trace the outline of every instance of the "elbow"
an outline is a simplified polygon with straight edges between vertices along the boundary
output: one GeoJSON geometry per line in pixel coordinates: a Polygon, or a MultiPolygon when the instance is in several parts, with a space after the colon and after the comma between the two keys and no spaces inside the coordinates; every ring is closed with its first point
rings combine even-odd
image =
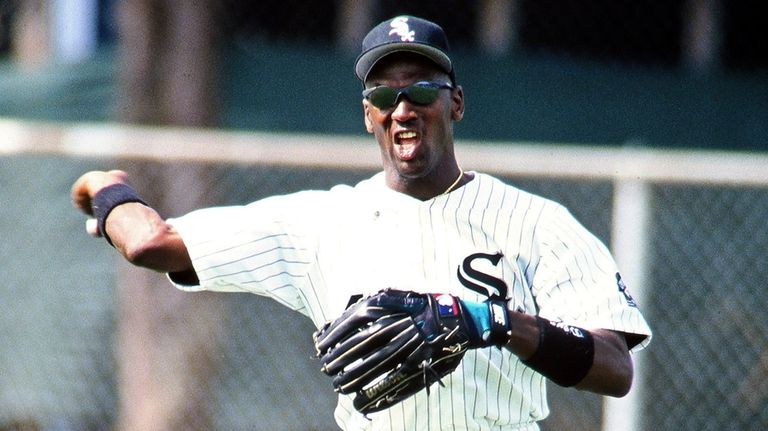
{"type": "Polygon", "coordinates": [[[632,358],[628,350],[625,339],[622,335],[612,331],[600,331],[597,338],[595,361],[592,369],[585,379],[588,387],[594,388],[598,394],[619,398],[626,396],[631,391],[634,375],[634,368],[632,358]]]}
{"type": "Polygon", "coordinates": [[[125,259],[131,264],[136,266],[145,267],[147,266],[150,260],[149,256],[150,249],[146,248],[141,245],[134,245],[125,247],[122,253],[125,259]]]}
{"type": "Polygon", "coordinates": [[[166,264],[167,260],[167,245],[166,236],[162,230],[155,230],[142,236],[124,242],[121,247],[120,251],[126,260],[133,265],[163,272],[167,272],[166,264]]]}
{"type": "Polygon", "coordinates": [[[590,391],[598,394],[618,398],[626,396],[631,390],[634,374],[632,360],[628,353],[613,358],[609,361],[601,361],[593,367],[587,375],[580,383],[576,385],[577,389],[590,391]]]}
{"type": "Polygon", "coordinates": [[[621,398],[627,395],[631,390],[633,379],[633,365],[630,358],[626,358],[622,365],[616,368],[612,379],[610,379],[610,384],[605,389],[605,395],[618,398],[621,398]]]}
{"type": "Polygon", "coordinates": [[[607,391],[605,395],[617,398],[621,398],[627,395],[631,389],[632,383],[632,378],[615,384],[607,391]]]}
{"type": "Polygon", "coordinates": [[[158,254],[155,242],[150,239],[139,241],[133,241],[123,245],[121,253],[128,262],[136,266],[153,269],[153,263],[157,260],[155,256],[158,254]]]}

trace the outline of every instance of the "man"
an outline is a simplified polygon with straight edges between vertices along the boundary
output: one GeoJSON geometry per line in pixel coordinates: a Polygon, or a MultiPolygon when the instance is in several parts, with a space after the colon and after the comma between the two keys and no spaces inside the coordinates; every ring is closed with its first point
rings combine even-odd
{"type": "Polygon", "coordinates": [[[265,199],[245,206],[202,209],[176,219],[164,220],[127,185],[127,174],[117,171],[85,173],[71,188],[74,205],[99,221],[92,233],[102,234],[130,263],[166,273],[181,290],[246,291],[266,295],[310,317],[318,327],[342,314],[349,301],[391,287],[406,291],[450,294],[470,307],[492,299],[503,300],[508,330],[496,346],[469,349],[456,370],[441,380],[443,387],[419,392],[387,409],[364,416],[354,409],[351,396],[340,395],[334,418],[342,429],[538,429],[536,422],[547,416],[545,377],[562,385],[612,396],[623,396],[629,391],[634,374],[629,349],[639,350],[651,340],[649,328],[625,288],[608,250],[560,205],[505,184],[486,174],[461,170],[454,153],[453,123],[461,120],[465,110],[463,88],[457,84],[446,38],[440,26],[420,18],[403,16],[378,24],[366,37],[354,70],[364,86],[362,102],[365,126],[380,146],[383,172],[352,187],[339,185],[328,191],[308,191],[265,199]]]}

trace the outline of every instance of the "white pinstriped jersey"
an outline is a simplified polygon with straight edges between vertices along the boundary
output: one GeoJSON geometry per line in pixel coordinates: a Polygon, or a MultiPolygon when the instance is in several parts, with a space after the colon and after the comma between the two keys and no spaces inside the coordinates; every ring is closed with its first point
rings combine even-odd
{"type": "MultiPolygon", "coordinates": [[[[337,186],[328,191],[308,191],[265,199],[246,206],[209,208],[170,221],[184,238],[201,285],[177,287],[187,290],[246,291],[268,296],[310,317],[317,326],[339,315],[353,295],[370,294],[387,287],[424,292],[446,292],[472,301],[483,301],[491,293],[508,297],[519,310],[588,329],[603,328],[647,336],[633,351],[647,345],[651,331],[617,276],[616,266],[606,247],[577,222],[561,205],[505,184],[489,175],[475,173],[472,181],[450,193],[423,202],[387,188],[381,173],[354,186],[337,186]]],[[[508,350],[491,347],[468,351],[458,369],[442,380],[446,387],[435,386],[428,397],[424,391],[387,410],[369,415],[370,421],[355,411],[348,396],[341,396],[334,416],[342,429],[399,430],[486,430],[539,429],[535,423],[548,415],[544,378],[524,365],[508,350]]]]}

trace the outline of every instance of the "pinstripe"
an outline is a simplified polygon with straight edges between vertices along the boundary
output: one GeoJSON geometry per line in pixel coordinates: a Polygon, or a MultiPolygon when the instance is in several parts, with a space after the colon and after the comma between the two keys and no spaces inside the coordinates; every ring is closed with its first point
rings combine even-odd
{"type": "MultiPolygon", "coordinates": [[[[203,289],[226,291],[248,291],[272,297],[279,302],[308,316],[318,325],[339,314],[351,295],[371,293],[384,285],[423,291],[444,291],[472,301],[482,301],[484,296],[464,286],[456,275],[464,260],[477,253],[504,254],[498,265],[480,259],[481,270],[507,284],[507,297],[523,311],[569,322],[584,322],[629,332],[648,333],[647,325],[638,311],[627,304],[614,285],[615,264],[604,245],[590,234],[560,205],[505,184],[489,176],[475,173],[474,180],[446,195],[420,202],[385,188],[382,173],[353,187],[337,187],[325,192],[306,192],[263,200],[243,207],[219,208],[169,220],[185,239],[203,289]],[[375,286],[362,286],[364,280],[377,282],[375,286]]],[[[361,417],[353,408],[350,396],[340,396],[335,418],[343,429],[395,430],[482,429],[514,429],[548,415],[545,379],[525,366],[508,350],[487,348],[468,351],[457,371],[442,380],[446,387],[434,386],[429,397],[422,392],[387,410],[370,415],[371,421],[361,417]]]]}
{"type": "Polygon", "coordinates": [[[249,254],[236,252],[235,250],[244,248],[247,245],[252,245],[263,242],[263,240],[275,238],[279,236],[272,236],[272,237],[252,242],[227,249],[217,251],[198,257],[198,260],[209,258],[215,259],[216,254],[240,256],[236,259],[230,259],[230,261],[224,262],[218,265],[212,265],[209,267],[201,268],[200,270],[214,269],[224,265],[236,263],[245,260],[259,257],[267,253],[278,251],[296,250],[295,247],[287,246],[274,245],[270,248],[264,249],[260,249],[249,254]]]}
{"type": "MultiPolygon", "coordinates": [[[[202,282],[206,282],[213,281],[220,278],[226,278],[244,274],[249,274],[268,267],[276,267],[280,268],[284,265],[290,266],[292,264],[307,264],[308,262],[290,260],[281,258],[261,265],[245,268],[241,270],[230,272],[220,272],[208,278],[204,277],[199,280],[202,282]]],[[[288,275],[292,277],[300,277],[304,275],[300,274],[292,274],[287,271],[281,271],[277,273],[264,278],[245,281],[242,283],[259,283],[278,275],[288,275]]],[[[202,272],[206,270],[219,269],[215,267],[211,267],[200,271],[202,272]]]]}

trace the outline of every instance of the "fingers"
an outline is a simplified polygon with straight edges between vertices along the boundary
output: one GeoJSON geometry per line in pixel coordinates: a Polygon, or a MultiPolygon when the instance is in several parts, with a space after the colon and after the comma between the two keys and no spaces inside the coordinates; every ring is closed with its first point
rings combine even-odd
{"type": "Polygon", "coordinates": [[[126,183],[128,175],[124,171],[118,170],[111,170],[109,171],[91,171],[86,173],[81,176],[73,183],[70,193],[73,206],[88,215],[92,215],[91,201],[94,195],[103,188],[113,184],[126,183]]]}
{"type": "Polygon", "coordinates": [[[101,237],[102,235],[99,229],[97,220],[93,218],[90,218],[86,220],[86,231],[90,236],[95,237],[101,237]]]}
{"type": "Polygon", "coordinates": [[[391,314],[391,310],[376,306],[369,306],[369,302],[365,301],[354,306],[348,309],[337,319],[317,332],[315,336],[315,347],[318,353],[324,353],[330,348],[348,337],[367,325],[386,315],[391,314]]]}
{"type": "Polygon", "coordinates": [[[345,310],[339,318],[327,324],[313,335],[318,356],[367,325],[387,315],[402,313],[413,315],[422,310],[427,304],[427,296],[413,292],[390,289],[385,289],[372,296],[362,299],[345,310]]]}
{"type": "Polygon", "coordinates": [[[117,178],[121,180],[120,182],[124,182],[127,181],[128,175],[127,173],[121,170],[111,170],[107,172],[108,174],[117,178]]]}
{"type": "Polygon", "coordinates": [[[372,383],[383,374],[396,370],[400,364],[407,362],[407,358],[426,344],[423,338],[413,327],[413,330],[403,332],[391,343],[386,345],[366,358],[352,364],[334,377],[333,382],[334,387],[342,394],[357,392],[372,383]]]}
{"type": "Polygon", "coordinates": [[[383,346],[388,344],[401,333],[414,325],[409,315],[396,315],[382,318],[366,328],[362,328],[353,335],[334,346],[326,352],[321,359],[323,363],[323,371],[327,374],[332,375],[337,373],[350,364],[370,354],[383,346]]]}
{"type": "Polygon", "coordinates": [[[72,203],[74,207],[89,215],[92,215],[91,202],[91,196],[88,190],[88,175],[91,173],[87,173],[78,178],[72,185],[70,193],[72,203]]]}

